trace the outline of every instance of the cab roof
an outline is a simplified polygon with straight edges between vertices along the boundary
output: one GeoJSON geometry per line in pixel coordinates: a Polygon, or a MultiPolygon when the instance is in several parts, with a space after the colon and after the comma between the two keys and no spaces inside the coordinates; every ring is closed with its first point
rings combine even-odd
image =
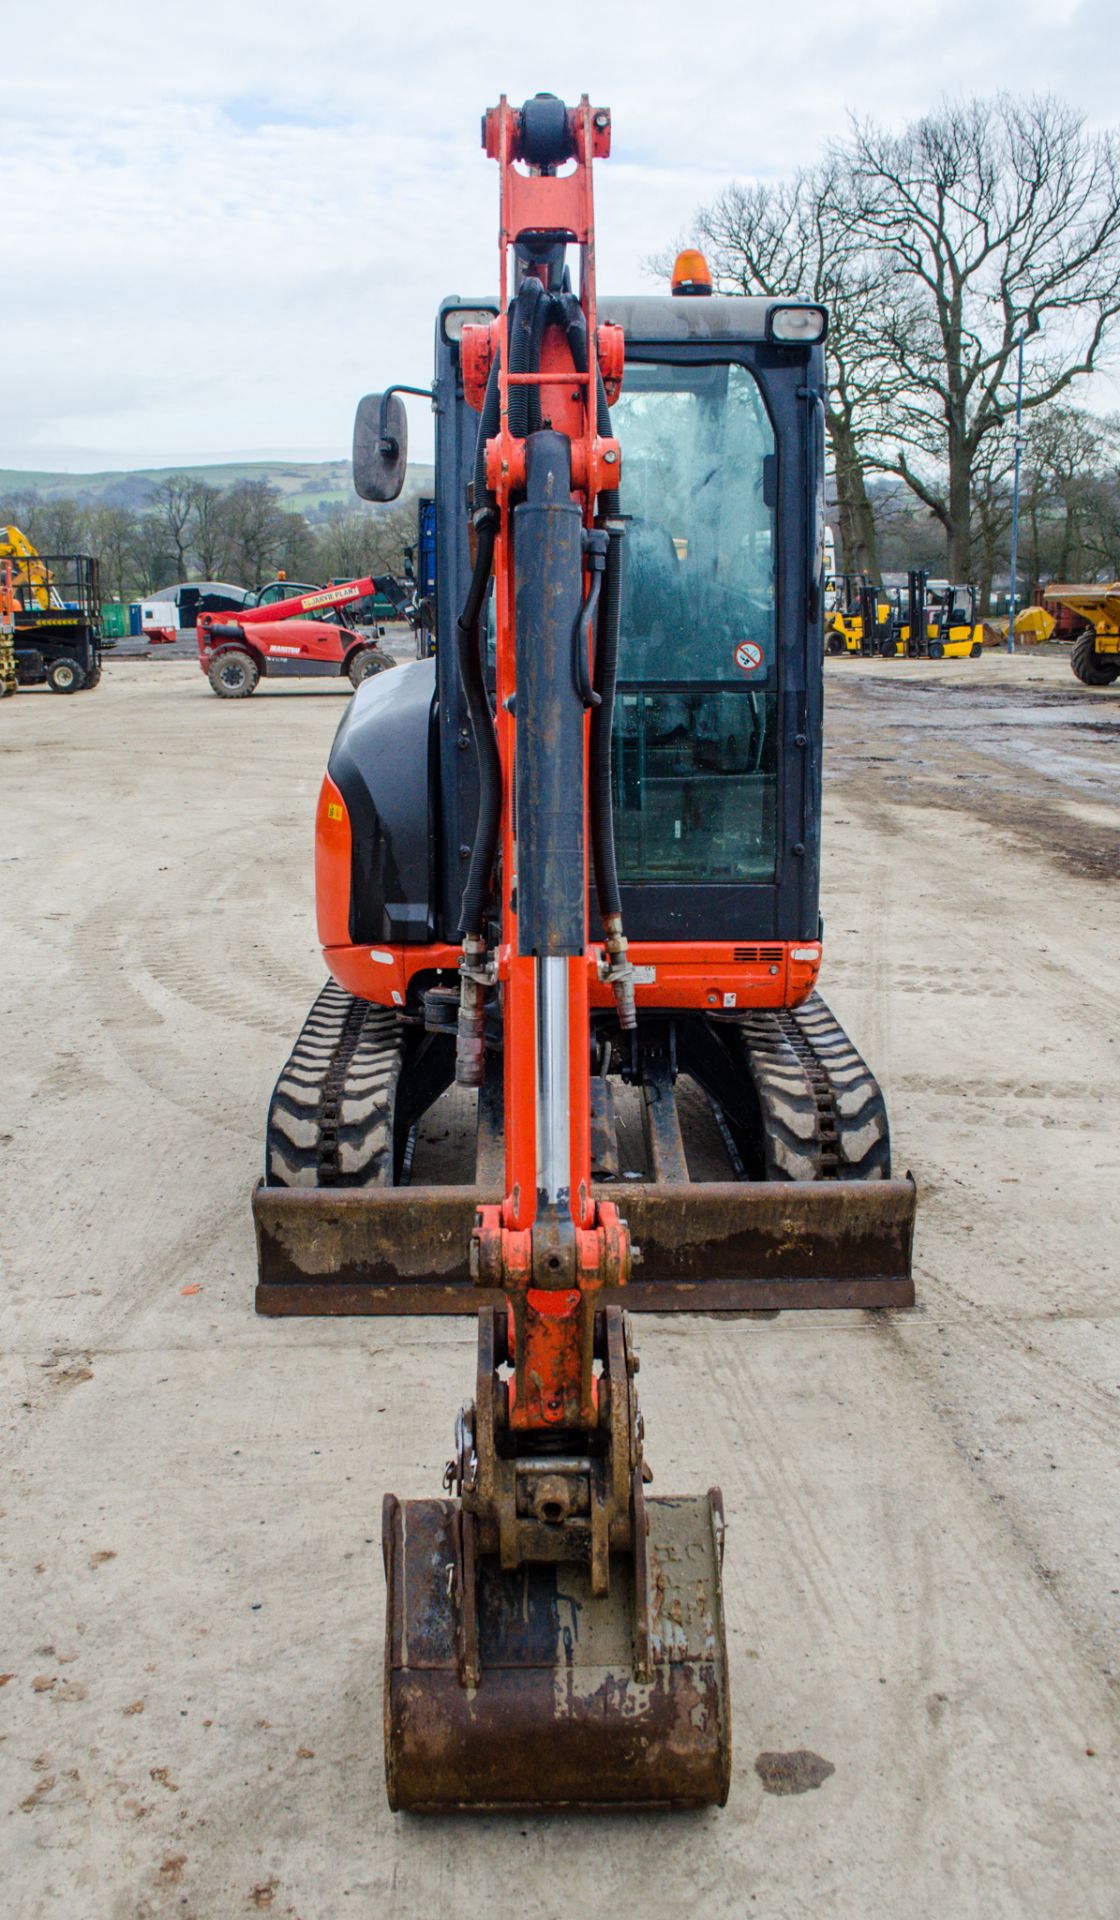
{"type": "Polygon", "coordinates": [[[797,295],[775,298],[756,296],[633,295],[600,298],[597,303],[598,318],[622,326],[629,339],[645,341],[719,341],[764,340],[767,336],[767,317],[776,308],[820,305],[797,295]]]}

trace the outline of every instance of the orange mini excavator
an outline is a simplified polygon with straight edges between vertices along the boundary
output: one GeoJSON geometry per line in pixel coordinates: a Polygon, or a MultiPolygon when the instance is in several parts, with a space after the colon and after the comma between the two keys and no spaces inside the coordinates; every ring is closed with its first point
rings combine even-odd
{"type": "MultiPolygon", "coordinates": [[[[822,692],[824,309],[800,299],[717,298],[692,254],[671,296],[597,300],[591,164],[609,153],[610,114],[541,95],[485,114],[482,141],[501,171],[498,295],[443,303],[436,330],[436,654],[360,685],[337,733],[318,809],[319,932],[331,974],[279,1078],[268,1116],[265,1179],[254,1195],[263,1313],[479,1313],[475,1397],[460,1413],[442,1498],[385,1500],[383,1537],[388,1596],[384,1709],[388,1794],[394,1808],[705,1805],[727,1798],[731,1759],[719,1494],[649,1497],[629,1324],[621,1305],[666,1312],[909,1305],[914,1183],[893,1177],[880,1089],[814,988],[821,957],[819,883],[822,692]],[[432,1139],[456,1133],[462,1152],[433,1159],[432,1139]],[[425,1126],[437,1101],[449,1125],[425,1126]]],[[[355,432],[355,485],[367,499],[395,499],[405,474],[405,409],[392,388],[361,402],[355,432]]]]}

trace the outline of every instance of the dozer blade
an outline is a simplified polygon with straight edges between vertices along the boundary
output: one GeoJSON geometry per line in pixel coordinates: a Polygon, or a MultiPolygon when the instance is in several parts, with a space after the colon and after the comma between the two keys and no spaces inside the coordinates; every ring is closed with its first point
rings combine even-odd
{"type": "Polygon", "coordinates": [[[592,1598],[586,1571],[572,1565],[528,1565],[504,1574],[496,1560],[480,1559],[477,1569],[477,1685],[464,1685],[458,1507],[450,1500],[385,1500],[383,1527],[387,1596],[384,1720],[387,1790],[391,1807],[421,1811],[724,1805],[730,1784],[731,1737],[721,1579],[722,1511],[717,1491],[702,1497],[647,1499],[649,1530],[645,1556],[612,1555],[609,1598],[592,1598]],[[635,1581],[648,1578],[648,1663],[639,1679],[635,1581]]]}
{"type": "MultiPolygon", "coordinates": [[[[596,1196],[617,1203],[642,1257],[624,1294],[630,1312],[907,1307],[915,1303],[911,1266],[916,1189],[910,1176],[898,1179],[596,1185],[596,1196]]],[[[252,1196],[260,1265],[255,1307],[262,1314],[468,1314],[499,1296],[482,1293],[469,1279],[468,1252],[477,1206],[498,1197],[470,1187],[340,1188],[281,1188],[259,1185],[252,1196]]]]}

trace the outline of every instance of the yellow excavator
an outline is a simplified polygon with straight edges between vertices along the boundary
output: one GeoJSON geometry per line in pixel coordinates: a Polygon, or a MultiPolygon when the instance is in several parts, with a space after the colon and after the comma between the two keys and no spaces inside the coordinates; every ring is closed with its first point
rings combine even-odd
{"type": "Polygon", "coordinates": [[[49,570],[28,537],[15,525],[0,526],[0,561],[11,561],[11,586],[20,596],[20,600],[47,612],[51,607],[62,608],[61,598],[52,586],[49,570]]]}

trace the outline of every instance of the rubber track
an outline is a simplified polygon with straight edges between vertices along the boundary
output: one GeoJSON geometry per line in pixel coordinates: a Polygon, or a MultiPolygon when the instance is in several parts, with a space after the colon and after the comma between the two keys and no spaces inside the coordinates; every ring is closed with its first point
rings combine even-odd
{"type": "Polygon", "coordinates": [[[890,1141],[885,1103],[877,1081],[823,1000],[815,992],[797,1009],[748,1013],[738,1024],[746,1052],[747,1065],[762,1107],[767,1179],[871,1179],[890,1178],[890,1141]]]}
{"type": "Polygon", "coordinates": [[[313,1004],[274,1090],[269,1108],[266,1137],[266,1183],[271,1186],[303,1187],[326,1186],[363,1187],[393,1184],[394,1107],[402,1060],[403,1030],[393,1011],[353,997],[329,981],[313,1004]]]}

